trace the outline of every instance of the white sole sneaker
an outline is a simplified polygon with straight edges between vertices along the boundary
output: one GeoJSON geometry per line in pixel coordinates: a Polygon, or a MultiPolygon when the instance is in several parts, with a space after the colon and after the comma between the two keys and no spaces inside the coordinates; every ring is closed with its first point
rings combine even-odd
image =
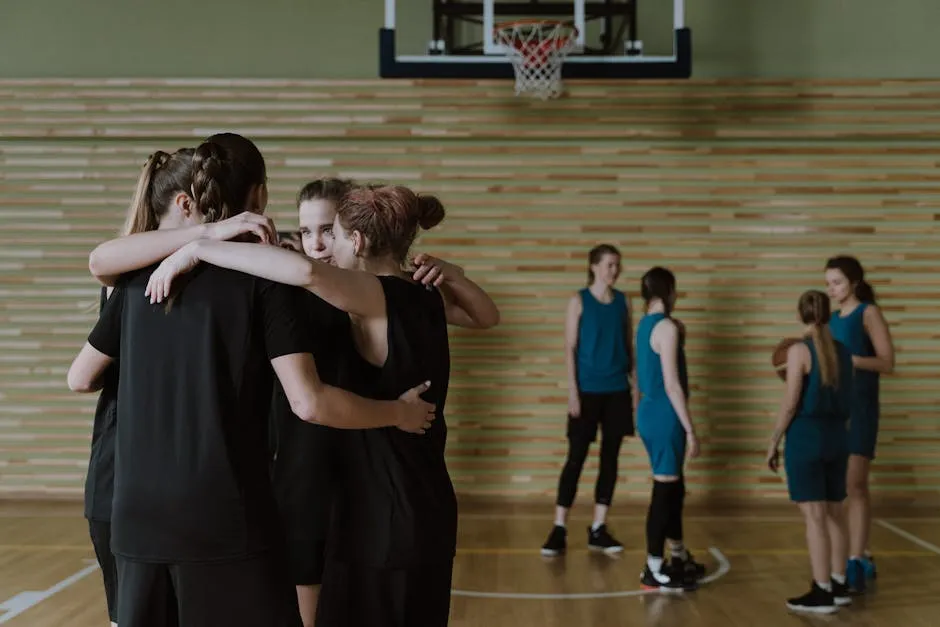
{"type": "Polygon", "coordinates": [[[606,554],[615,554],[620,553],[624,551],[624,546],[606,547],[596,546],[592,545],[588,545],[588,550],[596,552],[602,552],[606,554]]]}
{"type": "Polygon", "coordinates": [[[818,614],[831,614],[838,611],[838,605],[826,606],[800,606],[787,603],[787,607],[792,611],[796,612],[818,614]]]}

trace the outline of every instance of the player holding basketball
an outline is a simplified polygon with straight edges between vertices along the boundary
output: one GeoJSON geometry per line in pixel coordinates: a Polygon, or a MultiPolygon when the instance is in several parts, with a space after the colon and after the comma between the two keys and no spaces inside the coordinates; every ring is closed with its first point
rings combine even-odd
{"type": "Polygon", "coordinates": [[[791,610],[816,613],[833,613],[840,606],[850,604],[845,575],[847,540],[842,501],[846,498],[845,478],[848,455],[848,438],[846,430],[852,393],[853,370],[850,353],[846,347],[833,339],[829,329],[830,309],[828,296],[814,289],[803,294],[797,303],[800,320],[806,327],[804,341],[792,344],[787,350],[786,373],[786,388],[767,455],[768,466],[775,473],[779,467],[779,443],[786,433],[786,444],[784,461],[790,498],[798,505],[805,519],[807,540],[814,580],[808,594],[786,601],[791,610]]]}
{"type": "Polygon", "coordinates": [[[887,323],[880,309],[876,304],[874,290],[865,279],[864,269],[856,258],[848,256],[838,256],[827,260],[825,276],[829,296],[840,308],[831,315],[830,326],[833,337],[850,350],[855,371],[855,382],[849,432],[848,489],[849,558],[847,572],[849,588],[862,593],[866,587],[866,580],[877,576],[874,561],[869,550],[871,519],[869,481],[871,463],[874,459],[878,433],[880,408],[879,391],[881,374],[890,374],[894,371],[895,359],[893,343],[887,323]]]}
{"type": "Polygon", "coordinates": [[[606,520],[617,480],[618,458],[624,437],[634,433],[630,376],[632,365],[632,328],[628,302],[624,294],[612,287],[621,273],[621,255],[613,245],[603,244],[593,247],[588,256],[588,286],[580,290],[569,300],[566,317],[565,345],[569,395],[567,433],[569,445],[567,459],[559,480],[554,526],[541,551],[543,555],[553,556],[565,553],[567,546],[567,518],[576,494],[578,482],[591,445],[596,439],[599,425],[602,432],[600,467],[595,488],[594,520],[587,535],[589,549],[611,554],[623,551],[623,546],[608,532],[606,520]]]}
{"type": "Polygon", "coordinates": [[[689,392],[685,353],[685,326],[671,316],[677,297],[675,276],[667,269],[655,266],[642,277],[641,290],[646,306],[646,314],[638,324],[636,338],[637,360],[637,378],[640,397],[637,414],[637,428],[649,456],[653,478],[652,496],[647,517],[647,562],[641,577],[641,584],[648,589],[679,590],[694,589],[705,572],[704,566],[696,562],[683,544],[683,527],[682,520],[685,495],[684,468],[686,457],[693,458],[699,456],[699,445],[688,407],[689,392]],[[664,545],[668,538],[671,546],[671,562],[664,562],[664,545]]]}

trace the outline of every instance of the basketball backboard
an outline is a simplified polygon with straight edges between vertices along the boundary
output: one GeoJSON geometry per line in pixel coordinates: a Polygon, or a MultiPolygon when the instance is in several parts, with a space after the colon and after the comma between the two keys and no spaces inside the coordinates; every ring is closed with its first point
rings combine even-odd
{"type": "Polygon", "coordinates": [[[495,25],[517,19],[545,19],[564,20],[578,28],[577,46],[563,64],[564,78],[688,78],[691,74],[691,30],[685,26],[684,0],[661,0],[640,4],[639,0],[534,0],[505,2],[497,0],[385,0],[385,23],[380,32],[380,77],[385,78],[464,78],[468,79],[513,78],[513,69],[494,33],[495,25]]]}

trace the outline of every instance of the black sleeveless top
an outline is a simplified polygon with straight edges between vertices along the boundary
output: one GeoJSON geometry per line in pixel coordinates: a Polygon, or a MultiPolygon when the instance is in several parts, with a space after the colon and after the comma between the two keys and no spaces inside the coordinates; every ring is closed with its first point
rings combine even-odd
{"type": "MultiPolygon", "coordinates": [[[[90,520],[108,522],[111,518],[114,478],[116,414],[117,414],[118,364],[116,360],[106,370],[103,376],[103,386],[100,392],[94,417],[91,450],[84,490],[84,516],[90,520]]],[[[100,291],[99,306],[99,316],[107,301],[107,288],[103,286],[100,291]]]]}
{"type": "Polygon", "coordinates": [[[399,277],[379,276],[386,302],[388,326],[388,357],[383,367],[375,367],[357,355],[342,374],[341,387],[370,398],[392,401],[409,389],[428,379],[432,385],[421,397],[437,406],[437,416],[431,429],[424,435],[410,434],[395,428],[389,428],[341,432],[344,441],[335,522],[330,531],[329,552],[331,558],[381,568],[409,568],[424,564],[445,563],[452,560],[456,550],[457,507],[455,494],[445,461],[446,428],[444,409],[449,384],[450,362],[446,315],[440,293],[399,277]]]}

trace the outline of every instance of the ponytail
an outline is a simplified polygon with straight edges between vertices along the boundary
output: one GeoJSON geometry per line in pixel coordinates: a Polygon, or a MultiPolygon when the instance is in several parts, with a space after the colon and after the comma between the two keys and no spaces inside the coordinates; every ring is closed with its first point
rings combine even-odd
{"type": "Polygon", "coordinates": [[[182,193],[189,194],[192,183],[192,161],[194,152],[193,148],[182,148],[172,153],[157,151],[149,156],[143,167],[131,202],[121,234],[123,236],[156,230],[177,194],[182,193]]]}
{"type": "Polygon", "coordinates": [[[838,388],[839,376],[838,364],[835,345],[827,323],[822,325],[813,325],[812,330],[812,339],[815,347],[819,365],[821,382],[824,387],[838,388]]]}
{"type": "Polygon", "coordinates": [[[135,190],[133,198],[127,212],[126,220],[121,232],[122,236],[155,230],[159,225],[159,218],[158,211],[161,215],[163,208],[157,209],[152,204],[152,186],[155,172],[164,166],[170,158],[171,154],[161,151],[157,151],[149,156],[142,169],[135,190]]]}
{"type": "Polygon", "coordinates": [[[876,304],[876,299],[874,289],[866,280],[863,279],[857,282],[854,291],[856,298],[863,303],[876,304]]]}
{"type": "Polygon", "coordinates": [[[198,147],[193,159],[193,194],[196,207],[205,218],[205,222],[215,222],[228,213],[223,195],[223,184],[226,180],[228,172],[224,148],[212,142],[206,142],[198,147]]]}
{"type": "Polygon", "coordinates": [[[822,384],[826,387],[838,387],[839,377],[838,363],[835,344],[830,331],[828,323],[831,315],[829,296],[817,290],[811,290],[804,293],[799,300],[798,309],[802,322],[811,326],[811,336],[817,356],[822,384]]]}

